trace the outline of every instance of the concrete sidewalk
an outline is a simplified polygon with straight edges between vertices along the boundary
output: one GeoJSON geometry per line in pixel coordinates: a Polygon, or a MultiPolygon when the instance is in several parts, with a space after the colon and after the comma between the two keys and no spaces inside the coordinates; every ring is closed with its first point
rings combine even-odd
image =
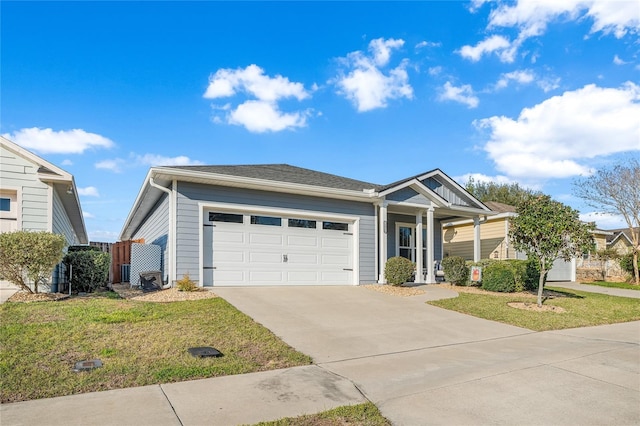
{"type": "Polygon", "coordinates": [[[20,291],[18,287],[6,281],[0,281],[0,304],[5,302],[12,296],[17,292],[20,291]]]}
{"type": "Polygon", "coordinates": [[[340,406],[363,403],[367,400],[350,381],[315,365],[286,369],[200,380],[90,393],[0,405],[0,423],[4,426],[31,425],[76,426],[112,425],[116,426],[133,425],[139,426],[226,425],[252,424],[263,421],[320,412],[340,406]]]}
{"type": "Polygon", "coordinates": [[[597,293],[615,296],[633,298],[640,298],[640,290],[634,290],[614,288],[592,285],[583,284],[576,282],[548,282],[545,287],[559,287],[576,290],[593,293],[597,293]]]}

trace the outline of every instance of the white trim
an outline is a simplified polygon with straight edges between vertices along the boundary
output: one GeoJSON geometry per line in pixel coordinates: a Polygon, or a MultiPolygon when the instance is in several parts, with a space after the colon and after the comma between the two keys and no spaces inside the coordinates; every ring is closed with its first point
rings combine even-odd
{"type": "Polygon", "coordinates": [[[435,270],[435,243],[434,220],[434,208],[427,209],[427,242],[426,246],[427,254],[427,262],[426,269],[427,267],[427,272],[426,283],[435,283],[436,279],[434,274],[435,270]]]}
{"type": "Polygon", "coordinates": [[[46,230],[49,232],[53,232],[53,202],[54,202],[53,198],[54,184],[52,183],[47,183],[47,219],[46,230]]]}
{"type": "Polygon", "coordinates": [[[258,213],[288,217],[292,216],[297,217],[313,219],[324,219],[348,222],[352,224],[353,244],[352,250],[353,262],[352,285],[359,285],[360,281],[360,264],[359,260],[360,252],[360,216],[319,211],[285,208],[278,208],[255,205],[215,202],[206,202],[202,201],[198,202],[199,216],[199,274],[200,286],[202,286],[204,277],[203,274],[204,265],[203,252],[203,234],[204,210],[216,210],[226,212],[232,212],[242,214],[258,213]]]}
{"type": "Polygon", "coordinates": [[[382,284],[386,284],[385,271],[386,263],[388,256],[388,218],[387,201],[382,201],[379,206],[380,211],[379,218],[379,235],[375,236],[380,239],[379,246],[379,252],[377,255],[379,258],[378,283],[382,284]]]}
{"type": "MultiPolygon", "coordinates": [[[[503,212],[505,213],[500,213],[485,219],[488,221],[491,221],[508,218],[517,216],[517,214],[513,212],[503,212]]],[[[442,225],[444,229],[445,228],[473,223],[473,219],[465,219],[457,221],[449,222],[442,225]]]]}
{"type": "Polygon", "coordinates": [[[49,174],[45,174],[37,173],[39,179],[49,181],[72,181],[72,175],[64,170],[23,148],[6,138],[0,136],[0,140],[6,147],[9,150],[29,161],[38,165],[46,168],[59,175],[60,176],[53,176],[49,174]]]}
{"type": "MultiPolygon", "coordinates": [[[[423,210],[419,210],[416,214],[416,257],[415,261],[416,265],[415,283],[424,283],[424,278],[423,269],[424,269],[422,252],[418,256],[418,248],[422,248],[424,242],[423,239],[423,210]]],[[[426,247],[427,251],[428,254],[428,247],[426,247]]]]}
{"type": "Polygon", "coordinates": [[[480,217],[474,217],[473,222],[473,261],[478,262],[481,257],[481,238],[480,217]]]}

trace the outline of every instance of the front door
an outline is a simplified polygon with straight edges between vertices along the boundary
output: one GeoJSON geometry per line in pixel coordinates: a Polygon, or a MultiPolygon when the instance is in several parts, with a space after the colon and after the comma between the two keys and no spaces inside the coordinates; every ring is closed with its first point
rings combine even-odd
{"type": "MultiPolygon", "coordinates": [[[[396,255],[407,258],[413,262],[417,262],[416,255],[416,226],[408,224],[397,224],[397,246],[396,255]]],[[[427,258],[426,256],[427,252],[427,234],[426,229],[423,228],[422,234],[422,247],[423,265],[426,266],[427,258]]]]}

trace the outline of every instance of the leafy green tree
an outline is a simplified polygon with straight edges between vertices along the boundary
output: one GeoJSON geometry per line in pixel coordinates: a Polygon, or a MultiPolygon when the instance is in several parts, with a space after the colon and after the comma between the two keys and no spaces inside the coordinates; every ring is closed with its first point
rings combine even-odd
{"type": "Polygon", "coordinates": [[[518,183],[506,184],[502,184],[490,182],[477,181],[471,177],[464,188],[479,200],[483,202],[491,201],[498,202],[509,205],[515,206],[520,202],[530,197],[534,197],[544,195],[540,192],[521,187],[518,183]]]}
{"type": "Polygon", "coordinates": [[[574,193],[588,204],[604,213],[619,215],[623,217],[629,229],[632,244],[633,266],[633,273],[636,286],[640,284],[640,272],[638,267],[640,250],[640,158],[632,158],[615,164],[609,168],[600,169],[590,176],[574,182],[574,193]]]}
{"type": "Polygon", "coordinates": [[[17,231],[13,232],[0,234],[0,276],[18,286],[23,290],[32,293],[38,293],[40,284],[46,285],[53,270],[63,257],[63,250],[66,242],[63,236],[47,232],[17,231]],[[33,291],[29,285],[33,283],[33,291]]]}
{"type": "Polygon", "coordinates": [[[581,222],[579,218],[579,212],[559,202],[553,200],[546,195],[524,199],[516,207],[517,216],[512,218],[509,235],[515,249],[526,253],[528,257],[538,262],[540,273],[537,302],[538,306],[542,306],[542,296],[547,274],[552,267],[554,261],[558,258],[568,261],[593,247],[594,243],[591,231],[595,228],[594,224],[581,222]]]}

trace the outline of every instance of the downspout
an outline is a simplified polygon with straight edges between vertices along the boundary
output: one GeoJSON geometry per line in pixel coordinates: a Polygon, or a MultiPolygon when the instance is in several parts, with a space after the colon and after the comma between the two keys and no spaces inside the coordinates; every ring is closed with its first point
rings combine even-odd
{"type": "Polygon", "coordinates": [[[169,208],[167,248],[168,266],[168,283],[162,287],[165,288],[171,288],[172,284],[175,279],[174,275],[173,260],[174,256],[173,243],[174,238],[173,233],[173,191],[165,187],[158,184],[154,181],[153,176],[149,180],[150,186],[160,190],[168,195],[169,203],[169,208]]]}

